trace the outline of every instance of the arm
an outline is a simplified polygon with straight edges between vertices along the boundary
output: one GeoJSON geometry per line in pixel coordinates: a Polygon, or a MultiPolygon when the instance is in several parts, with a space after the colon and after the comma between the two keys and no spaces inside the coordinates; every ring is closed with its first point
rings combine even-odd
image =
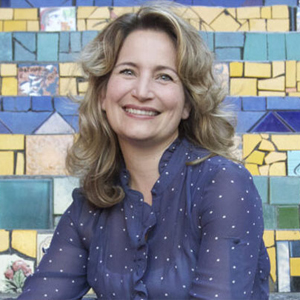
{"type": "Polygon", "coordinates": [[[82,239],[78,233],[78,229],[79,225],[78,221],[82,208],[82,201],[76,198],[69,208],[62,217],[56,229],[49,249],[43,257],[36,271],[32,276],[28,277],[23,288],[23,292],[18,299],[23,300],[49,299],[54,300],[70,300],[81,299],[89,289],[87,281],[87,266],[88,252],[82,243],[82,239]]]}
{"type": "Polygon", "coordinates": [[[250,299],[253,292],[253,287],[258,266],[259,254],[259,250],[262,245],[263,225],[263,218],[262,214],[261,201],[253,182],[252,177],[243,167],[231,163],[215,167],[216,170],[206,173],[208,177],[202,194],[201,208],[199,214],[201,230],[201,244],[199,250],[198,257],[197,272],[190,291],[190,295],[192,299],[218,299],[235,300],[250,299]]]}

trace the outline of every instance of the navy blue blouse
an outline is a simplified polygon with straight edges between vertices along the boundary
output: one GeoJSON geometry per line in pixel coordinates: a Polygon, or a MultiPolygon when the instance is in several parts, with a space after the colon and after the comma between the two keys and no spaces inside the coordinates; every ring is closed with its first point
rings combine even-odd
{"type": "Polygon", "coordinates": [[[207,152],[192,145],[185,140],[178,139],[164,152],[159,165],[160,177],[152,188],[153,202],[152,206],[144,203],[142,194],[128,187],[129,175],[125,168],[119,177],[126,196],[124,200],[110,208],[101,209],[93,207],[84,197],[80,189],[73,190],[74,201],[63,216],[56,230],[50,247],[44,256],[35,274],[27,279],[23,293],[18,300],[40,300],[45,299],[70,300],[81,299],[92,286],[99,299],[156,299],[204,299],[237,300],[248,299],[263,300],[268,299],[268,290],[269,260],[262,238],[264,229],[261,200],[253,183],[253,178],[243,166],[218,156],[206,160],[199,164],[187,167],[186,162],[204,157],[207,152]]]}

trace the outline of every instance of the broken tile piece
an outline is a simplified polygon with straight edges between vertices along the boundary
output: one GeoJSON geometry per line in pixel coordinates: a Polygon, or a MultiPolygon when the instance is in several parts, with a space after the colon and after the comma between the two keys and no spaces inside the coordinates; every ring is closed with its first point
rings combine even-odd
{"type": "Polygon", "coordinates": [[[286,153],[280,152],[282,153],[278,152],[270,152],[270,153],[266,155],[265,160],[266,164],[269,164],[280,161],[286,161],[287,155],[286,153]]]}
{"type": "Polygon", "coordinates": [[[258,170],[258,166],[255,164],[247,163],[246,162],[245,167],[251,174],[251,175],[255,176],[260,175],[258,170]]]}
{"type": "Polygon", "coordinates": [[[37,232],[34,230],[13,230],[12,233],[12,248],[20,252],[21,253],[34,258],[36,257],[36,240],[37,232]]]}
{"type": "Polygon", "coordinates": [[[16,164],[16,168],[15,175],[24,175],[25,165],[24,153],[17,152],[19,153],[17,153],[16,164]]]}
{"type": "Polygon", "coordinates": [[[285,78],[284,76],[280,76],[280,77],[268,79],[264,79],[258,80],[258,88],[259,90],[278,91],[284,91],[285,89],[285,78]]]}
{"type": "Polygon", "coordinates": [[[237,30],[240,26],[240,25],[232,16],[227,14],[224,12],[214,20],[210,25],[214,30],[215,31],[221,31],[232,32],[237,31],[237,30]]]}
{"type": "Polygon", "coordinates": [[[276,77],[280,75],[285,75],[285,62],[283,61],[273,61],[272,64],[272,77],[276,77]]]}
{"type": "Polygon", "coordinates": [[[272,176],[286,176],[286,163],[282,162],[276,162],[278,163],[274,163],[270,165],[269,171],[269,175],[272,176]]]}
{"type": "Polygon", "coordinates": [[[43,256],[45,252],[44,251],[49,248],[50,244],[50,243],[52,239],[53,234],[51,233],[38,233],[37,236],[37,256],[36,254],[37,259],[37,263],[38,265],[43,256]]]}
{"type": "Polygon", "coordinates": [[[274,145],[269,140],[263,139],[261,143],[260,144],[258,149],[260,150],[267,151],[274,151],[275,149],[274,145]]]}
{"type": "Polygon", "coordinates": [[[268,176],[269,174],[269,165],[262,165],[264,166],[259,166],[259,171],[260,175],[264,176],[268,176]]]}
{"type": "Polygon", "coordinates": [[[254,151],[247,157],[245,161],[248,163],[254,163],[252,164],[262,165],[264,161],[265,153],[261,151],[256,151],[258,150],[254,151]]]}
{"type": "Polygon", "coordinates": [[[243,158],[246,158],[255,148],[261,141],[262,139],[260,135],[256,134],[244,134],[243,137],[243,158]]]}

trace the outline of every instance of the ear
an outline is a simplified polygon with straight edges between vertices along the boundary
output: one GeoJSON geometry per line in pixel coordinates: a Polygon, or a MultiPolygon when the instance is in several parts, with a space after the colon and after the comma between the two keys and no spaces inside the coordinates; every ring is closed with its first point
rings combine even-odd
{"type": "Polygon", "coordinates": [[[181,117],[183,120],[188,119],[188,118],[190,114],[191,109],[191,105],[189,101],[185,101],[185,102],[182,113],[182,117],[181,117]]]}

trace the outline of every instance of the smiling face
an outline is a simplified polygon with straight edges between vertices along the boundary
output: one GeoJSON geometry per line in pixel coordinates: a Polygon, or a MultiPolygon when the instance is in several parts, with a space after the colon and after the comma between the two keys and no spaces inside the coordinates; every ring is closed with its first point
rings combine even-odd
{"type": "Polygon", "coordinates": [[[102,108],[106,113],[109,124],[117,135],[120,142],[143,143],[143,146],[160,144],[167,145],[173,142],[178,135],[178,128],[179,124],[182,119],[187,119],[189,115],[189,105],[185,103],[184,89],[180,79],[177,74],[176,59],[176,50],[173,42],[167,34],[161,31],[147,30],[138,30],[131,33],[125,40],[121,49],[116,63],[108,82],[104,99],[102,99],[102,108]]]}

